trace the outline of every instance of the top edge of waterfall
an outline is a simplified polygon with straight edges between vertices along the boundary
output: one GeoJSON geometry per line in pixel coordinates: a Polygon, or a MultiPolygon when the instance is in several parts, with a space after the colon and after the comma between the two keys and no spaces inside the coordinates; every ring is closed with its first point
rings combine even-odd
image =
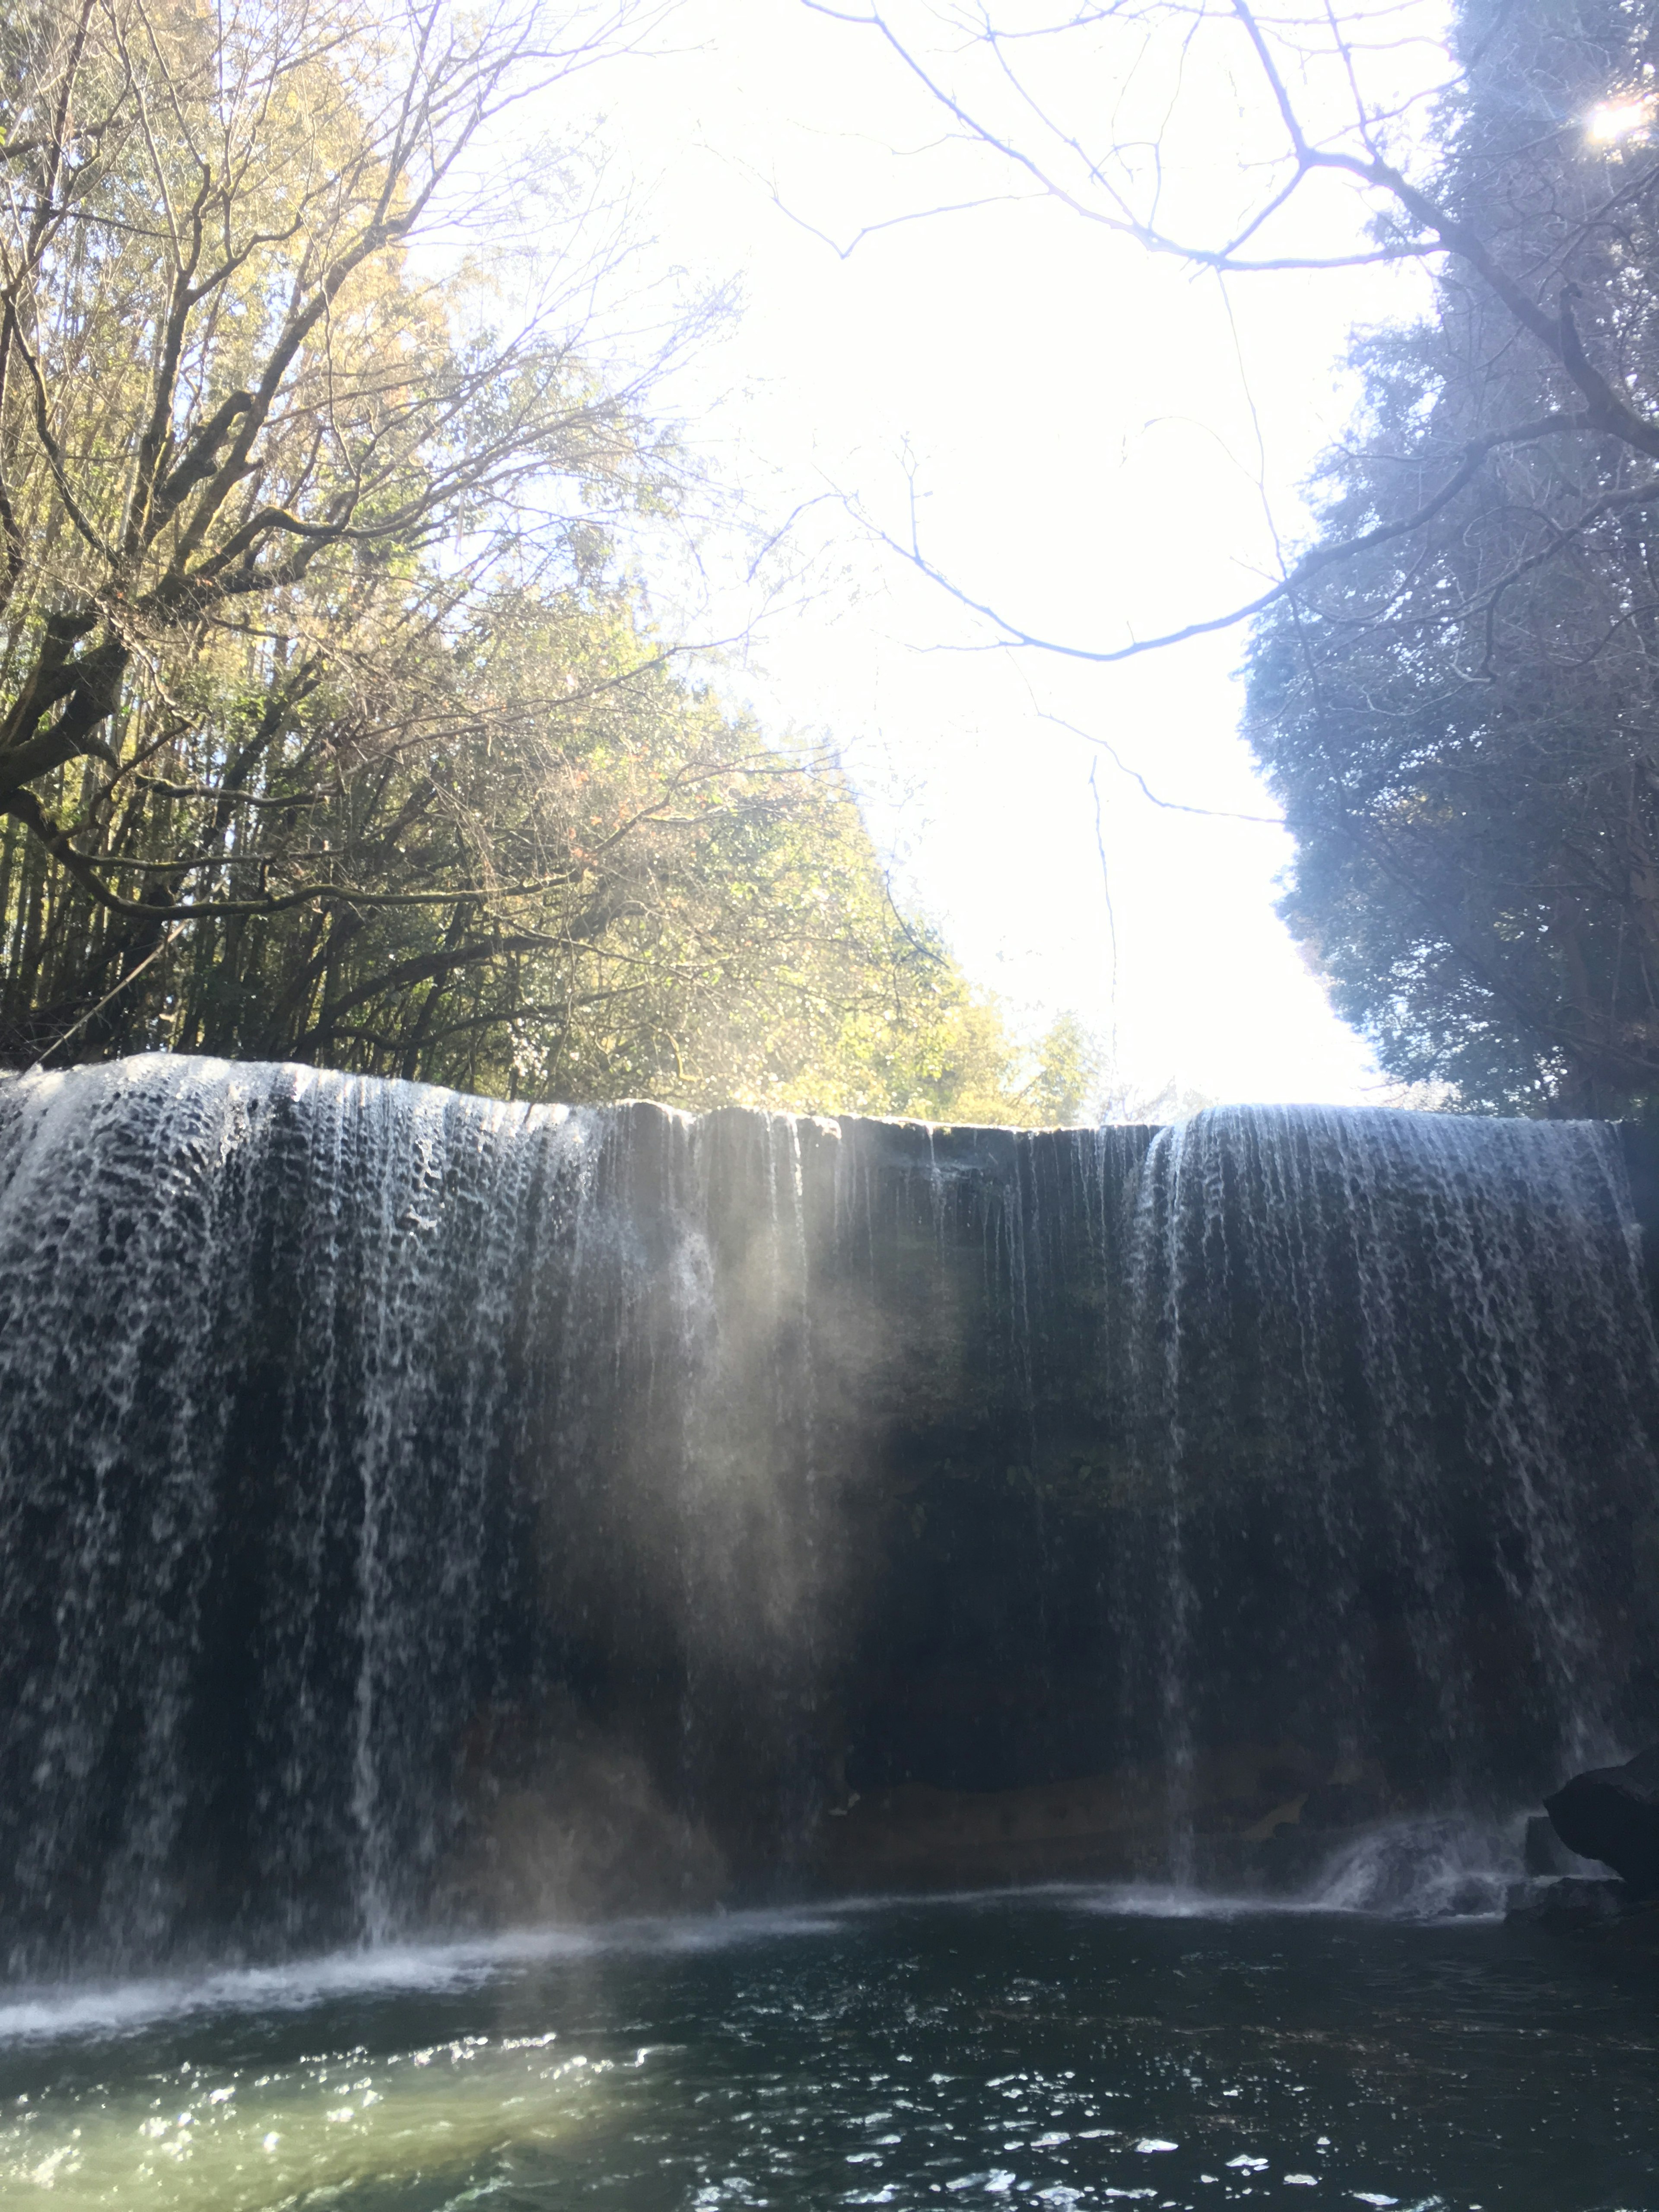
{"type": "Polygon", "coordinates": [[[286,1060],[243,1060],[159,1050],[52,1068],[0,1069],[0,1083],[15,1082],[55,1092],[74,1079],[102,1079],[122,1084],[193,1075],[198,1079],[259,1084],[283,1079],[296,1091],[400,1093],[410,1097],[446,1098],[560,1120],[572,1115],[644,1111],[686,1127],[739,1115],[817,1127],[833,1137],[848,1124],[927,1135],[1022,1139],[1115,1133],[1148,1137],[1184,1130],[1216,1127],[1239,1118],[1255,1121],[1338,1122],[1419,1127],[1545,1127],[1557,1129],[1643,1126],[1628,1121],[1557,1120],[1520,1115],[1474,1114],[1315,1101],[1222,1101],[1170,1121],[1071,1122],[1031,1125],[859,1112],[854,1109],[809,1110],[735,1103],[693,1110],[641,1095],[586,1102],[512,1100],[410,1079],[373,1075],[286,1060]]]}
{"type": "Polygon", "coordinates": [[[834,1136],[848,1122],[899,1131],[1020,1138],[1060,1134],[1097,1134],[1102,1127],[1148,1132],[1161,1125],[1072,1123],[1037,1127],[841,1110],[819,1111],[733,1103],[701,1109],[683,1109],[651,1097],[630,1096],[584,1103],[515,1101],[404,1078],[372,1075],[283,1060],[235,1060],[159,1050],[106,1060],[74,1063],[62,1068],[0,1069],[0,1079],[56,1091],[72,1079],[104,1078],[113,1083],[161,1081],[173,1076],[258,1084],[277,1079],[289,1079],[297,1091],[388,1092],[455,1099],[490,1108],[514,1108],[558,1116],[645,1111],[687,1127],[735,1115],[817,1127],[834,1136]]]}

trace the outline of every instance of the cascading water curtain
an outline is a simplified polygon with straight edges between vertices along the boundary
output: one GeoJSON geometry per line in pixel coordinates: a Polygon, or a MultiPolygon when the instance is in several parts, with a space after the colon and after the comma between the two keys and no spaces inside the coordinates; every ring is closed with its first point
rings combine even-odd
{"type": "Polygon", "coordinates": [[[510,1556],[512,1460],[536,1328],[537,1240],[578,1205],[592,1134],[577,1117],[310,1073],[173,1062],[159,1057],[0,1089],[0,1333],[6,1386],[0,1398],[1,1846],[5,1925],[23,1954],[78,1936],[94,1950],[143,1955],[190,1919],[285,1924],[293,1940],[389,1932],[446,1847],[454,1796],[442,1762],[493,1680],[492,1635],[523,1570],[510,1556]]]}
{"type": "Polygon", "coordinates": [[[1295,1739],[1354,1769],[1379,1765],[1392,1788],[1433,1802],[1519,1798],[1640,1731],[1659,1652],[1655,1561],[1659,1367],[1617,1134],[1610,1127],[1376,1111],[1258,1107],[1209,1111],[1154,1139],[1141,1178],[1128,1304],[1136,1395],[1135,1444],[1164,1594],[1155,1641],[1168,1759],[1176,1775],[1206,1742],[1295,1739]]]}
{"type": "Polygon", "coordinates": [[[524,1873],[582,1857],[645,1856],[669,1856],[712,1819],[732,1875],[761,1882],[812,1825],[823,1770],[823,1578],[814,1504],[811,1248],[823,1249],[834,1174],[802,1163],[839,1145],[836,1126],[742,1115],[691,1121],[653,1107],[526,1108],[406,1085],[157,1056],[0,1085],[0,1922],[12,1961],[155,1957],[196,1932],[262,1948],[392,1936],[431,1921],[515,1910],[499,1863],[508,1834],[524,1873]]]}
{"type": "Polygon", "coordinates": [[[513,1106],[412,1085],[160,1056],[0,1082],[0,1947],[14,1968],[297,1946],[871,1878],[911,1808],[1094,1777],[1118,1824],[1118,1872],[1226,1873],[1277,1796],[1352,1788],[1345,1810],[1517,1807],[1597,1754],[1635,1747],[1659,1698],[1659,1359],[1617,1133],[1605,1127],[1294,1109],[1224,1109],[1165,1132],[957,1130],[750,1113],[513,1106]]]}

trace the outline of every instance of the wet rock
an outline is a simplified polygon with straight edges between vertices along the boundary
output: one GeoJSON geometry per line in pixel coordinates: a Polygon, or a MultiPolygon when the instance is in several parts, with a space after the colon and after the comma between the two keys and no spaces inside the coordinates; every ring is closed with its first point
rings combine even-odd
{"type": "MultiPolygon", "coordinates": [[[[1188,1871],[1201,1886],[1292,1887],[1331,1846],[1331,1834],[1300,1829],[1300,1811],[1318,1792],[1318,1764],[1303,1747],[1285,1742],[1267,1746],[1242,1744],[1201,1752],[1179,1768],[1126,1765],[1104,1773],[1006,1790],[949,1790],[917,1781],[849,1795],[829,1808],[819,1834],[818,1879],[832,1889],[905,1888],[1070,1879],[1121,1881],[1169,1878],[1172,1822],[1187,1826],[1188,1871]]],[[[1334,1804],[1346,1808],[1345,1785],[1326,1784],[1334,1804]]]]}
{"type": "Polygon", "coordinates": [[[1509,1922],[1531,1924],[1555,1935],[1585,1940],[1617,1952],[1659,1958],[1659,1901],[1635,1898],[1626,1885],[1616,1880],[1567,1877],[1548,1881],[1528,1881],[1510,1886],[1504,1916],[1509,1922]]]}
{"type": "Polygon", "coordinates": [[[1303,1826],[1327,1831],[1357,1829],[1382,1818],[1388,1808],[1385,1793],[1374,1779],[1326,1783],[1308,1793],[1300,1815],[1303,1826]]]}
{"type": "Polygon", "coordinates": [[[1587,1860],[1566,1847],[1557,1833],[1547,1814],[1530,1815],[1526,1825],[1522,1861],[1528,1875],[1538,1879],[1550,1879],[1571,1875],[1589,1877],[1597,1862],[1587,1860]]]}
{"type": "Polygon", "coordinates": [[[955,1790],[914,1782],[852,1796],[832,1811],[822,1833],[820,1880],[830,1890],[907,1889],[1071,1879],[1121,1881],[1152,1877],[1161,1871],[1166,1851],[1168,1790],[1164,1777],[1121,1772],[1054,1784],[1001,1790],[955,1790]]]}
{"type": "Polygon", "coordinates": [[[1546,1881],[1530,1881],[1512,1885],[1506,1901],[1506,1918],[1524,1920],[1566,1933],[1601,1929],[1627,1913],[1634,1902],[1626,1885],[1615,1879],[1567,1877],[1546,1881]]]}
{"type": "Polygon", "coordinates": [[[1620,1766],[1590,1771],[1575,1777],[1544,1802],[1555,1832],[1570,1850],[1611,1867],[1637,1899],[1659,1895],[1659,1744],[1620,1766]]]}

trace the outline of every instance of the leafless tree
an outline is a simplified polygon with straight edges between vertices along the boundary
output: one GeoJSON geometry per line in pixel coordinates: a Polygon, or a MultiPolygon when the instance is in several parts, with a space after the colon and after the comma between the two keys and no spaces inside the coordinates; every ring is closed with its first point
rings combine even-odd
{"type": "MultiPolygon", "coordinates": [[[[1428,531],[1507,457],[1589,440],[1629,458],[1613,477],[1551,512],[1550,530],[1564,544],[1612,511],[1644,505],[1659,488],[1659,380],[1649,339],[1654,284],[1650,225],[1659,174],[1659,143],[1650,125],[1654,79],[1644,11],[1580,29],[1577,70],[1517,81],[1515,48],[1525,11],[1499,1],[1461,10],[1448,45],[1439,16],[1409,0],[1266,13],[1249,0],[1108,0],[1055,11],[1036,0],[886,0],[866,7],[804,0],[801,4],[878,46],[939,116],[946,141],[991,160],[1011,194],[1058,204],[1089,228],[1231,282],[1414,261],[1475,307],[1484,405],[1454,442],[1441,435],[1401,456],[1403,495],[1367,526],[1321,538],[1258,594],[1159,635],[1113,645],[1042,635],[941,569],[916,535],[896,547],[1011,644],[1110,664],[1246,622],[1357,556],[1428,531]],[[1495,67],[1515,105],[1496,131],[1481,88],[1495,67]]],[[[926,203],[891,220],[926,217],[926,203]]]]}

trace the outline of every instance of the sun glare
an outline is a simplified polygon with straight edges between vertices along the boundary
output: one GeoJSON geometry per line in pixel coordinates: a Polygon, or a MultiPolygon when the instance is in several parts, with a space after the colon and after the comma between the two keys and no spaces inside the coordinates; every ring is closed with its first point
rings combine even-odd
{"type": "Polygon", "coordinates": [[[1610,144],[1630,137],[1645,129],[1650,119],[1650,103],[1638,100],[1613,100],[1599,104],[1589,115],[1586,126],[1589,137],[1595,143],[1610,144]]]}

